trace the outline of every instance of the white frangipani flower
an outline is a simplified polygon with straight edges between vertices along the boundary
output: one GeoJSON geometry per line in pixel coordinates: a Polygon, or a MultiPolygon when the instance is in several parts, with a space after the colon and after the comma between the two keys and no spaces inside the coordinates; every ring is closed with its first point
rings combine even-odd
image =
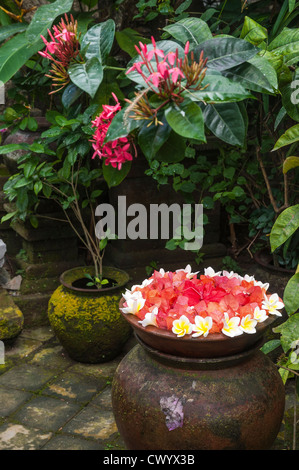
{"type": "Polygon", "coordinates": [[[198,337],[202,335],[205,337],[209,334],[209,332],[212,327],[213,321],[211,317],[208,317],[204,318],[198,315],[194,318],[196,324],[192,325],[193,332],[192,337],[198,337]]]}
{"type": "Polygon", "coordinates": [[[137,284],[132,286],[131,291],[134,292],[135,292],[137,288],[141,289],[149,285],[153,282],[153,279],[146,279],[141,283],[143,284],[137,285],[137,284]]]}
{"type": "Polygon", "coordinates": [[[129,300],[134,299],[138,299],[142,298],[142,293],[140,291],[136,291],[132,292],[132,290],[128,290],[128,288],[125,293],[122,294],[122,295],[126,302],[129,300]]]}
{"type": "Polygon", "coordinates": [[[242,318],[240,326],[241,330],[243,330],[245,333],[252,334],[256,333],[256,331],[255,327],[257,323],[257,320],[253,319],[249,314],[242,318]]]}
{"type": "Polygon", "coordinates": [[[185,315],[183,315],[178,319],[173,321],[173,323],[172,332],[178,336],[178,337],[182,337],[186,334],[191,334],[192,332],[192,325],[189,320],[185,315]]]}
{"type": "Polygon", "coordinates": [[[219,276],[221,275],[221,271],[217,272],[216,273],[212,267],[209,267],[204,269],[204,273],[205,275],[210,277],[219,276]]]}
{"type": "Polygon", "coordinates": [[[126,302],[127,307],[124,307],[121,309],[123,313],[127,314],[131,314],[135,315],[139,312],[138,311],[142,309],[145,303],[145,299],[141,297],[136,298],[132,297],[127,299],[126,302]]]}
{"type": "Polygon", "coordinates": [[[270,297],[264,296],[264,300],[262,303],[262,308],[266,310],[271,314],[277,315],[278,316],[282,316],[282,314],[278,311],[284,307],[284,303],[280,301],[278,294],[272,294],[270,297]]]}
{"type": "Polygon", "coordinates": [[[246,274],[243,278],[243,280],[245,280],[247,282],[251,282],[253,281],[254,283],[255,279],[254,276],[251,276],[246,274]]]}
{"type": "Polygon", "coordinates": [[[240,278],[239,274],[238,274],[233,271],[227,272],[229,271],[223,270],[223,273],[222,271],[223,276],[227,277],[228,278],[234,278],[232,277],[240,278]]]}
{"type": "Polygon", "coordinates": [[[240,318],[239,317],[235,317],[229,318],[229,316],[227,312],[225,312],[224,315],[225,318],[223,327],[221,331],[224,334],[231,337],[237,336],[242,334],[243,332],[240,328],[239,326],[240,322],[240,318]]]}
{"type": "Polygon", "coordinates": [[[254,319],[259,323],[265,321],[268,317],[267,312],[265,310],[261,309],[257,306],[254,310],[254,319]]]}
{"type": "Polygon", "coordinates": [[[254,285],[257,286],[258,286],[265,290],[266,291],[267,291],[269,287],[269,283],[263,283],[260,281],[254,281],[254,285]]]}
{"type": "Polygon", "coordinates": [[[176,270],[176,274],[177,273],[182,271],[186,273],[186,277],[189,279],[190,279],[195,275],[199,273],[199,271],[197,272],[192,273],[191,271],[192,269],[190,264],[188,264],[185,269],[180,269],[176,270]]]}
{"type": "Polygon", "coordinates": [[[156,326],[157,328],[157,324],[156,317],[158,313],[158,309],[159,308],[155,307],[154,308],[151,312],[147,312],[145,316],[144,320],[137,322],[140,323],[143,327],[150,326],[156,326]]]}

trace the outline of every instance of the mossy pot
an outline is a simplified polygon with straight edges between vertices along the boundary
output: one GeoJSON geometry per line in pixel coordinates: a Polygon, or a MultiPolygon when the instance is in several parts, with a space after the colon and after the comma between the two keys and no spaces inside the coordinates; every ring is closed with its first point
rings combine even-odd
{"type": "Polygon", "coordinates": [[[74,282],[83,278],[85,274],[95,275],[92,266],[69,269],[61,275],[60,280],[61,285],[55,290],[50,299],[48,309],[49,322],[59,340],[71,358],[83,363],[99,363],[111,360],[120,353],[124,345],[131,335],[132,329],[121,315],[119,309],[119,302],[125,287],[129,280],[128,273],[113,267],[103,267],[103,277],[113,279],[115,286],[96,290],[73,287],[74,282]]]}

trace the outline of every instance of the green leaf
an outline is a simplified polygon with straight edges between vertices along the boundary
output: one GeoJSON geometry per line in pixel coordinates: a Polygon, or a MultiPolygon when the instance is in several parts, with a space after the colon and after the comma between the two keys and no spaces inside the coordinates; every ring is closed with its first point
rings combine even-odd
{"type": "Polygon", "coordinates": [[[93,98],[103,78],[103,68],[101,64],[97,58],[93,57],[83,64],[73,64],[69,67],[68,71],[71,81],[77,86],[88,94],[93,98]]]}
{"type": "Polygon", "coordinates": [[[62,102],[63,106],[67,109],[80,97],[83,91],[78,87],[75,84],[71,83],[64,90],[62,96],[62,102]]]}
{"type": "Polygon", "coordinates": [[[168,123],[175,132],[183,137],[191,139],[195,139],[201,141],[206,142],[204,130],[204,124],[203,115],[200,107],[194,102],[185,99],[180,105],[172,103],[165,111],[165,116],[168,123]]]}
{"type": "Polygon", "coordinates": [[[46,35],[48,29],[50,29],[53,22],[57,17],[67,12],[72,8],[73,0],[56,0],[54,3],[50,4],[43,5],[38,8],[27,29],[26,34],[26,40],[29,43],[35,43],[37,37],[40,37],[40,35],[46,35]]]}
{"type": "Polygon", "coordinates": [[[168,138],[171,132],[171,127],[167,122],[164,117],[162,120],[163,125],[158,124],[157,126],[152,123],[149,127],[145,123],[141,128],[138,134],[138,142],[144,154],[149,161],[153,159],[155,155],[168,138]]]}
{"type": "Polygon", "coordinates": [[[263,27],[258,23],[252,19],[246,16],[245,17],[243,27],[240,36],[240,38],[245,40],[257,46],[258,45],[265,40],[267,40],[268,36],[267,29],[263,27]]]}
{"type": "Polygon", "coordinates": [[[279,339],[274,339],[269,341],[262,346],[261,351],[265,354],[267,354],[271,352],[281,345],[281,343],[279,339]]]}
{"type": "Polygon", "coordinates": [[[188,90],[184,91],[182,95],[187,97],[193,101],[201,101],[217,103],[234,102],[242,100],[251,97],[251,94],[240,84],[236,81],[230,79],[220,74],[207,74],[202,84],[204,87],[207,83],[209,86],[203,90],[195,90],[197,91],[188,90]]]}
{"type": "Polygon", "coordinates": [[[296,313],[289,317],[285,322],[278,326],[272,329],[276,333],[280,333],[281,335],[281,344],[283,348],[284,352],[289,352],[288,351],[292,346],[293,341],[294,341],[298,340],[299,336],[299,313],[296,313]]]}
{"type": "Polygon", "coordinates": [[[95,25],[89,29],[82,40],[82,49],[87,48],[85,55],[86,59],[91,59],[96,58],[103,64],[110,52],[114,41],[115,25],[114,21],[111,18],[106,21],[95,25]]]}
{"type": "Polygon", "coordinates": [[[115,116],[112,121],[109,127],[104,141],[105,143],[111,141],[115,140],[122,137],[126,137],[130,132],[139,127],[143,124],[143,121],[134,120],[129,118],[125,119],[125,117],[128,105],[120,110],[115,116]]]}
{"type": "Polygon", "coordinates": [[[176,163],[182,161],[185,157],[186,144],[184,139],[173,131],[171,131],[170,135],[166,142],[164,143],[155,155],[155,159],[162,162],[172,163],[176,163]]]}
{"type": "Polygon", "coordinates": [[[3,44],[0,49],[0,81],[6,83],[37,51],[41,50],[44,46],[43,42],[39,36],[35,38],[35,42],[29,44],[26,39],[26,33],[24,32],[15,36],[3,44]]]}
{"type": "Polygon", "coordinates": [[[286,158],[283,164],[283,172],[284,174],[288,172],[290,170],[294,168],[299,166],[299,157],[295,156],[291,156],[286,158]]]}
{"type": "Polygon", "coordinates": [[[291,29],[286,27],[282,31],[273,41],[269,44],[268,49],[270,52],[274,52],[276,55],[281,54],[287,57],[294,53],[299,53],[299,28],[291,29]]]}
{"type": "Polygon", "coordinates": [[[276,150],[280,148],[294,143],[299,141],[299,124],[296,124],[290,128],[283,134],[281,136],[277,141],[274,146],[273,150],[276,150]]]}
{"type": "Polygon", "coordinates": [[[1,26],[0,31],[0,42],[4,41],[5,40],[14,34],[26,31],[28,24],[24,23],[13,23],[13,24],[2,26],[4,25],[1,26]]]}
{"type": "Polygon", "coordinates": [[[272,228],[270,235],[270,243],[272,252],[276,250],[280,246],[299,228],[299,204],[286,208],[279,216],[278,216],[272,228]]]}
{"type": "Polygon", "coordinates": [[[24,143],[20,143],[22,144],[9,144],[1,146],[0,147],[0,155],[3,154],[9,153],[18,150],[28,149],[28,144],[24,143]]]}
{"type": "Polygon", "coordinates": [[[163,28],[163,30],[167,32],[178,41],[185,45],[187,41],[190,41],[190,44],[194,44],[197,45],[206,40],[212,38],[212,34],[206,22],[199,18],[189,17],[190,18],[185,18],[163,28]]]}
{"type": "Polygon", "coordinates": [[[214,105],[210,104],[205,107],[203,112],[205,124],[214,135],[224,141],[232,145],[243,146],[245,137],[246,129],[242,114],[237,104],[238,103],[229,103],[225,104],[218,104],[214,105]]]}
{"type": "Polygon", "coordinates": [[[35,132],[38,128],[38,124],[35,118],[31,117],[28,117],[28,119],[27,126],[30,131],[35,132]]]}
{"type": "Polygon", "coordinates": [[[109,188],[116,186],[117,186],[122,182],[129,172],[131,168],[131,162],[127,162],[122,165],[121,171],[116,168],[113,168],[110,164],[108,165],[103,164],[103,176],[108,185],[109,188]]]}
{"type": "Polygon", "coordinates": [[[9,220],[15,216],[18,212],[19,211],[13,211],[15,212],[11,212],[5,215],[1,218],[1,223],[3,223],[8,220],[9,220]]]}
{"type": "Polygon", "coordinates": [[[291,315],[298,311],[299,307],[299,273],[297,273],[291,277],[286,286],[284,292],[283,299],[285,306],[286,312],[287,310],[288,315],[291,315]]]}
{"type": "Polygon", "coordinates": [[[268,92],[272,93],[278,88],[277,75],[275,70],[268,61],[269,60],[257,55],[249,60],[249,61],[225,71],[224,72],[224,76],[229,78],[237,84],[242,85],[246,89],[259,92],[268,92]]]}
{"type": "Polygon", "coordinates": [[[206,41],[197,46],[194,50],[194,54],[195,60],[198,60],[202,49],[204,52],[204,57],[208,58],[207,65],[208,69],[225,70],[238,65],[247,61],[257,54],[257,52],[260,50],[245,40],[228,37],[230,38],[214,38],[206,41]]]}
{"type": "Polygon", "coordinates": [[[130,28],[126,28],[124,29],[116,32],[115,35],[118,44],[121,49],[126,52],[131,56],[129,57],[134,57],[136,56],[136,52],[135,45],[136,43],[137,45],[140,40],[143,44],[147,44],[150,42],[149,39],[142,37],[139,32],[130,28]]]}

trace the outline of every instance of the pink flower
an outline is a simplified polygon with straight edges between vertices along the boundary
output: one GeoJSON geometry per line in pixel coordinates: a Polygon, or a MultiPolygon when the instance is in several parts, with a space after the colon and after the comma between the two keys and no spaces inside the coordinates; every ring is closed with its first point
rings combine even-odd
{"type": "Polygon", "coordinates": [[[187,55],[189,51],[189,45],[190,45],[189,41],[187,41],[185,46],[184,51],[185,55],[187,55]]]}
{"type": "Polygon", "coordinates": [[[177,56],[177,54],[173,52],[169,52],[167,56],[167,61],[168,59],[169,64],[173,66],[176,60],[177,56]]]}
{"type": "Polygon", "coordinates": [[[159,49],[156,48],[156,44],[154,39],[155,38],[151,37],[152,43],[154,47],[151,51],[148,52],[147,56],[147,60],[150,61],[154,55],[159,57],[164,58],[164,54],[163,50],[159,49]]]}
{"type": "Polygon", "coordinates": [[[173,67],[175,68],[170,69],[169,72],[171,75],[171,76],[173,83],[176,83],[178,80],[179,75],[180,77],[185,78],[184,74],[183,73],[178,67],[173,67]]]}
{"type": "Polygon", "coordinates": [[[104,143],[109,127],[115,115],[121,108],[121,106],[115,94],[111,93],[116,103],[114,106],[108,105],[103,105],[103,112],[92,121],[92,127],[96,128],[95,132],[91,141],[94,151],[92,158],[98,156],[100,159],[105,158],[105,165],[110,165],[119,170],[122,168],[122,164],[133,159],[132,155],[129,151],[131,146],[127,137],[123,137],[110,142],[104,143]]]}
{"type": "Polygon", "coordinates": [[[147,82],[151,81],[154,86],[157,87],[159,86],[160,80],[161,79],[163,79],[163,76],[158,72],[153,72],[153,73],[149,75],[150,76],[146,79],[146,83],[147,82]]]}

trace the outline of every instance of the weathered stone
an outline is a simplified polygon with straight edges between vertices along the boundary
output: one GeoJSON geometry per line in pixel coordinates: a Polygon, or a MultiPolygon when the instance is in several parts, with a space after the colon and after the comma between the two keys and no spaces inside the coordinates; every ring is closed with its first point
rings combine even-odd
{"type": "Polygon", "coordinates": [[[43,367],[62,371],[69,367],[73,364],[73,361],[70,359],[61,345],[50,345],[47,347],[45,347],[38,351],[32,358],[30,362],[32,364],[38,365],[43,367]]]}
{"type": "Polygon", "coordinates": [[[11,388],[19,390],[32,391],[38,390],[50,380],[55,375],[55,371],[46,369],[38,366],[26,364],[22,364],[11,369],[7,372],[1,375],[0,380],[0,386],[11,388]]]}
{"type": "Polygon", "coordinates": [[[40,396],[33,399],[19,410],[14,416],[15,419],[27,427],[39,429],[43,431],[57,431],[72,417],[80,410],[80,406],[73,403],[68,403],[65,401],[43,396],[40,396]]]}
{"type": "Polygon", "coordinates": [[[79,438],[78,437],[59,435],[55,435],[43,448],[43,450],[104,450],[105,446],[98,443],[97,442],[79,438]]]}
{"type": "Polygon", "coordinates": [[[51,262],[35,264],[30,263],[19,259],[15,260],[18,267],[24,271],[24,275],[28,280],[30,279],[51,278],[55,277],[59,278],[59,277],[63,272],[76,266],[82,265],[84,263],[80,260],[78,261],[77,259],[69,261],[61,260],[58,262],[51,262]]]}
{"type": "Polygon", "coordinates": [[[7,423],[0,426],[0,446],[1,450],[37,450],[41,448],[52,437],[52,433],[46,433],[36,429],[31,429],[19,424],[7,423]]]}
{"type": "Polygon", "coordinates": [[[4,285],[3,286],[4,289],[11,290],[20,290],[22,281],[22,277],[21,275],[17,275],[11,279],[4,285]]]}
{"type": "Polygon", "coordinates": [[[17,390],[7,389],[0,387],[0,417],[6,417],[12,413],[24,403],[29,400],[33,396],[30,393],[17,390]]]}
{"type": "Polygon", "coordinates": [[[5,341],[10,341],[17,337],[22,330],[24,322],[23,312],[17,307],[12,298],[7,292],[6,290],[0,288],[0,340],[5,341]]]}
{"type": "Polygon", "coordinates": [[[38,293],[23,295],[14,296],[14,300],[17,306],[22,310],[24,317],[24,328],[30,328],[34,326],[44,326],[49,324],[48,316],[47,313],[48,303],[52,293],[46,292],[44,293],[38,293]]]}
{"type": "Polygon", "coordinates": [[[5,360],[12,359],[15,363],[19,360],[27,357],[41,346],[43,344],[39,341],[27,338],[23,338],[20,334],[11,347],[6,347],[5,356],[5,360]]]}
{"type": "Polygon", "coordinates": [[[105,440],[110,438],[118,431],[114,420],[114,416],[112,411],[108,409],[99,409],[89,404],[89,405],[80,412],[63,427],[62,432],[69,433],[76,435],[80,435],[86,438],[91,438],[99,440],[105,440]]]}

